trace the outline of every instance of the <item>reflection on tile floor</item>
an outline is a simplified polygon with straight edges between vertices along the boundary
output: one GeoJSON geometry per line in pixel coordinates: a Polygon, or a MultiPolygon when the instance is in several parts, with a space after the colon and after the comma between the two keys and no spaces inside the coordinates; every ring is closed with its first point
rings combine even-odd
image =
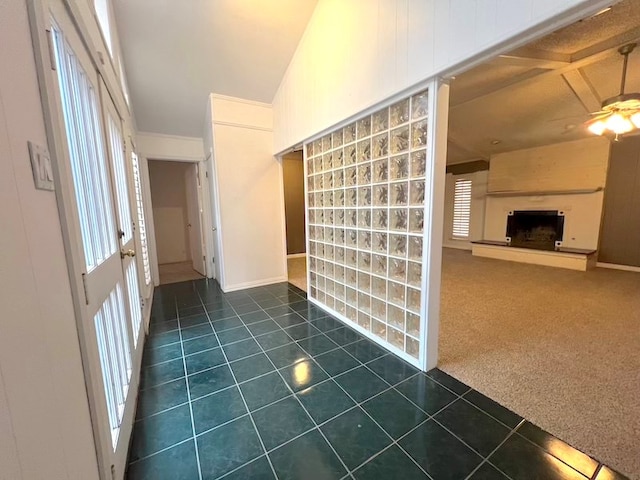
{"type": "Polygon", "coordinates": [[[471,479],[475,480],[498,479],[572,479],[619,480],[622,476],[543,431],[436,368],[425,375],[306,302],[304,291],[286,283],[223,294],[215,282],[201,280],[164,286],[156,289],[150,331],[145,350],[136,422],[127,473],[130,480],[251,479],[471,479]]]}

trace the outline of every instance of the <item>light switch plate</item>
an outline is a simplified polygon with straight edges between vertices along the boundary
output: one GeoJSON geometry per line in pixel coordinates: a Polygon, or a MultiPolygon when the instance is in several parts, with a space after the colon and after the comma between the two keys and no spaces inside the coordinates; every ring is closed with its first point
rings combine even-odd
{"type": "Polygon", "coordinates": [[[42,146],[37,145],[29,141],[28,143],[30,158],[33,174],[35,186],[38,189],[52,191],[54,190],[54,183],[50,156],[47,148],[42,146]]]}

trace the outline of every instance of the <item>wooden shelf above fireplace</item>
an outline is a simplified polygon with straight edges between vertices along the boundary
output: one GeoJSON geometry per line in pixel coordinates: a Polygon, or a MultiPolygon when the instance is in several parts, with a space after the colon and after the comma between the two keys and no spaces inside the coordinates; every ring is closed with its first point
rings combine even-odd
{"type": "Polygon", "coordinates": [[[568,195],[591,194],[603,191],[602,186],[594,189],[559,190],[535,191],[501,191],[487,192],[487,196],[507,197],[526,196],[539,196],[562,195],[568,195]]]}

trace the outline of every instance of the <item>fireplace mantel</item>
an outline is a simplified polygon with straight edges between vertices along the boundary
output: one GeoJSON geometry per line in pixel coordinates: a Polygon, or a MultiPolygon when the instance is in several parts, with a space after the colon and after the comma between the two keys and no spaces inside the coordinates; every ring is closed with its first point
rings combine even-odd
{"type": "Polygon", "coordinates": [[[562,190],[531,191],[499,191],[487,192],[486,196],[505,197],[530,196],[542,196],[565,195],[576,195],[596,193],[605,190],[601,187],[593,189],[562,190]]]}

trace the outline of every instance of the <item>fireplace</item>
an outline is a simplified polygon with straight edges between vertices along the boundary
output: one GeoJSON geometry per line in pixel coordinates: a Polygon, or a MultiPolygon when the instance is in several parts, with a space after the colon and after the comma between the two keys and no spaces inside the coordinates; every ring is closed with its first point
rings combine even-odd
{"type": "Polygon", "coordinates": [[[524,210],[509,212],[507,220],[506,240],[509,246],[542,250],[555,250],[562,245],[564,222],[564,212],[555,210],[524,210]]]}

